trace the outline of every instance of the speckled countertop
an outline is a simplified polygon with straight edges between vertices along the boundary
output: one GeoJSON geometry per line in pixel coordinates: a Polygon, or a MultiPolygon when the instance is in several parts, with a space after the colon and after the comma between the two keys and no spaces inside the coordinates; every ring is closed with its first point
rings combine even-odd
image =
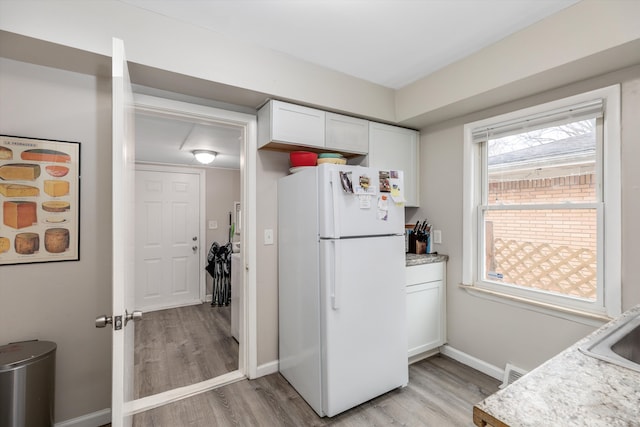
{"type": "Polygon", "coordinates": [[[420,254],[406,253],[406,266],[411,266],[425,264],[429,263],[446,262],[448,259],[448,255],[438,254],[420,254]]]}
{"type": "Polygon", "coordinates": [[[603,361],[582,353],[578,348],[595,335],[599,336],[628,319],[640,313],[640,305],[624,313],[529,373],[509,386],[490,396],[475,407],[511,427],[522,426],[597,427],[640,426],[640,372],[622,367],[603,361]]]}

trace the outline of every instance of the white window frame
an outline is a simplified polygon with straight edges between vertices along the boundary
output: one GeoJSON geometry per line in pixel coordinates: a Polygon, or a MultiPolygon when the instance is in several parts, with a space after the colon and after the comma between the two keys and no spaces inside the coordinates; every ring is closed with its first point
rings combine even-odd
{"type": "Polygon", "coordinates": [[[524,109],[466,124],[464,128],[463,227],[462,272],[462,286],[474,294],[489,295],[492,299],[565,317],[613,318],[621,313],[621,198],[620,88],[618,84],[524,109]],[[558,110],[601,98],[604,107],[602,165],[602,184],[603,206],[597,214],[603,216],[598,238],[598,299],[591,302],[567,296],[560,296],[527,290],[517,286],[502,285],[482,280],[479,244],[483,241],[481,234],[484,230],[479,224],[479,208],[482,204],[483,166],[483,144],[473,141],[473,131],[497,124],[558,110]]]}

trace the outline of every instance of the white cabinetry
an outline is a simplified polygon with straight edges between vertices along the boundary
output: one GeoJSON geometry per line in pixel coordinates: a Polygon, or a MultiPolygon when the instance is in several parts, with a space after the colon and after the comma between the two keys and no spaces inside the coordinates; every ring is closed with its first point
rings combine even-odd
{"type": "Polygon", "coordinates": [[[409,358],[434,349],[445,343],[445,271],[445,262],[439,262],[406,267],[407,316],[408,334],[408,354],[409,358]]]}
{"type": "Polygon", "coordinates": [[[258,111],[258,148],[267,148],[284,151],[305,150],[319,152],[339,152],[349,157],[356,155],[364,155],[368,154],[369,138],[369,121],[357,118],[274,100],[271,100],[258,111]]]}
{"type": "Polygon", "coordinates": [[[326,116],[325,149],[341,152],[348,152],[366,155],[368,153],[369,139],[369,122],[366,120],[328,112],[327,111],[326,116]]]}
{"type": "Polygon", "coordinates": [[[414,130],[379,123],[369,122],[369,150],[368,163],[370,167],[388,170],[404,170],[404,193],[406,201],[406,206],[413,207],[419,206],[419,169],[418,165],[419,151],[419,133],[414,130]]]}
{"type": "Polygon", "coordinates": [[[258,111],[258,144],[259,148],[271,143],[275,145],[279,144],[320,148],[324,148],[325,142],[325,112],[320,110],[287,103],[279,101],[271,100],[258,111]]]}

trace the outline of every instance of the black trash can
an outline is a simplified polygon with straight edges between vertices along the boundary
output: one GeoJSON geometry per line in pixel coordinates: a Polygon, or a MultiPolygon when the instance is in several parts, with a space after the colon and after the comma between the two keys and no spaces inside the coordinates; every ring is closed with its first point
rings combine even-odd
{"type": "Polygon", "coordinates": [[[56,343],[36,340],[13,343],[0,347],[0,427],[51,427],[54,423],[55,363],[56,343]]]}

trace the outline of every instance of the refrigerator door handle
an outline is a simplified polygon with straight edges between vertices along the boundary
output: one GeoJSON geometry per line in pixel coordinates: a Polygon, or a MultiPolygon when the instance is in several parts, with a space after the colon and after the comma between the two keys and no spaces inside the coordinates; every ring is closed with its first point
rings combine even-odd
{"type": "Polygon", "coordinates": [[[341,236],[340,231],[340,226],[341,222],[340,217],[340,212],[338,200],[339,195],[342,188],[339,174],[339,170],[332,170],[331,180],[331,184],[333,220],[333,228],[332,226],[333,236],[330,237],[338,238],[341,236]]]}
{"type": "Polygon", "coordinates": [[[338,310],[340,307],[340,287],[338,283],[339,274],[342,270],[341,269],[341,263],[340,242],[332,240],[333,252],[333,265],[331,291],[331,306],[333,310],[338,310]]]}

